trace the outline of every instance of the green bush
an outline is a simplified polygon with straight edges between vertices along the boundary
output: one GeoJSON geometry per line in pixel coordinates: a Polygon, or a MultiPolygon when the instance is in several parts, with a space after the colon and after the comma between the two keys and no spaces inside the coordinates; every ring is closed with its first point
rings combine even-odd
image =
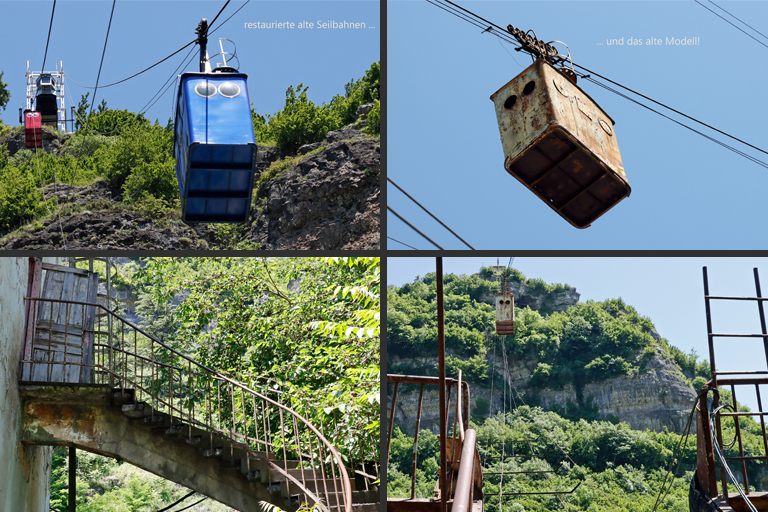
{"type": "Polygon", "coordinates": [[[0,174],[0,232],[6,233],[46,211],[46,208],[52,206],[43,200],[43,195],[35,186],[34,176],[27,170],[10,165],[5,167],[0,174]]]}
{"type": "Polygon", "coordinates": [[[94,154],[94,158],[99,174],[109,180],[113,185],[122,187],[129,175],[143,164],[157,165],[172,162],[173,132],[156,124],[151,126],[130,126],[125,129],[119,140],[112,145],[99,148],[94,154]]]}
{"type": "Polygon", "coordinates": [[[357,109],[360,105],[377,102],[380,98],[379,94],[380,82],[380,65],[377,61],[369,68],[361,79],[348,82],[345,86],[345,96],[335,95],[331,103],[331,108],[339,120],[339,126],[343,126],[354,122],[357,116],[357,109]]]}
{"type": "Polygon", "coordinates": [[[110,146],[117,142],[119,138],[115,136],[106,136],[98,134],[84,134],[78,132],[65,142],[64,154],[71,155],[80,158],[93,156],[98,149],[105,146],[110,146]]]}
{"type": "Polygon", "coordinates": [[[449,356],[445,358],[446,375],[453,378],[458,378],[459,369],[461,371],[463,380],[479,383],[483,383],[489,380],[489,367],[488,362],[484,356],[477,355],[467,359],[458,358],[453,356],[449,356]]]}
{"type": "Polygon", "coordinates": [[[273,134],[277,146],[282,149],[293,151],[306,144],[322,140],[328,131],[338,127],[338,119],[327,105],[317,106],[306,96],[308,88],[301,84],[296,88],[290,86],[286,92],[286,101],[284,109],[271,117],[268,122],[273,134]]]}
{"type": "Polygon", "coordinates": [[[380,103],[378,99],[374,101],[374,107],[369,113],[366,120],[367,122],[367,126],[361,130],[370,135],[380,135],[380,103]]]}
{"type": "Polygon", "coordinates": [[[257,114],[256,108],[252,108],[251,111],[254,128],[255,140],[259,146],[265,145],[272,146],[276,144],[274,133],[271,127],[266,116],[257,114]]]}
{"type": "Polygon", "coordinates": [[[126,110],[117,110],[105,109],[105,110],[93,113],[88,120],[88,131],[108,136],[121,134],[130,127],[146,127],[150,125],[150,121],[141,114],[137,114],[126,110]]]}
{"type": "Polygon", "coordinates": [[[173,159],[168,161],[151,164],[144,162],[140,162],[127,177],[123,185],[124,201],[131,203],[139,201],[147,194],[169,202],[179,197],[179,193],[173,159]]]}

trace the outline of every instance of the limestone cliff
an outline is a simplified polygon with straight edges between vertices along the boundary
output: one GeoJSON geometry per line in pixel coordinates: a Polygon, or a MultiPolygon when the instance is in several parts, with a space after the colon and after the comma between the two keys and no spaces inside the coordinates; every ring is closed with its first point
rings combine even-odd
{"type": "MultiPolygon", "coordinates": [[[[560,412],[588,411],[607,420],[626,422],[634,429],[668,430],[680,433],[684,428],[696,395],[677,365],[666,357],[661,348],[657,346],[657,351],[642,366],[634,378],[624,375],[586,384],[579,390],[572,383],[558,389],[530,386],[530,378],[539,362],[535,357],[508,361],[509,368],[505,375],[502,370],[504,366],[500,355],[487,354],[489,366],[494,369],[493,388],[488,384],[470,386],[470,409],[473,414],[493,414],[502,410],[504,389],[502,382],[507,384],[507,409],[510,402],[510,392],[514,395],[515,402],[520,403],[520,394],[525,403],[560,412]]],[[[538,310],[563,311],[578,302],[579,294],[574,288],[549,292],[541,287],[531,287],[529,280],[521,283],[510,283],[509,288],[515,296],[515,305],[519,308],[530,307],[538,310]]],[[[399,389],[395,416],[396,422],[412,436],[415,425],[418,402],[418,387],[410,386],[399,389]]],[[[431,389],[425,388],[422,410],[421,427],[437,431],[439,420],[437,388],[431,389]]],[[[404,358],[388,355],[388,368],[437,368],[437,356],[404,358]]],[[[391,384],[388,388],[388,415],[391,408],[391,384]]],[[[654,328],[650,335],[659,343],[661,338],[654,328]]],[[[480,297],[483,302],[493,303],[493,296],[480,297]]]]}

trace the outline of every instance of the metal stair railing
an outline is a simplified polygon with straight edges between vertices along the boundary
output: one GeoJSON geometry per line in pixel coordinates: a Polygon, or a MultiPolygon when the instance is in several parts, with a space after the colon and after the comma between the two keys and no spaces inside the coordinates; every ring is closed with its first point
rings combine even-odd
{"type": "MultiPolygon", "coordinates": [[[[234,463],[235,449],[245,453],[244,469],[250,473],[255,470],[276,472],[283,477],[289,487],[287,496],[303,494],[325,512],[334,509],[352,512],[351,484],[343,460],[337,451],[317,428],[291,408],[282,404],[282,393],[273,389],[260,393],[220,372],[199,363],[169,346],[100,304],[66,300],[26,297],[33,305],[30,321],[34,323],[25,343],[36,336],[39,305],[45,302],[64,304],[65,316],[97,312],[93,332],[85,329],[78,333],[63,332],[65,340],[93,335],[93,352],[91,362],[69,362],[65,345],[64,361],[44,361],[22,358],[21,366],[34,364],[76,366],[93,368],[89,381],[79,383],[108,385],[117,390],[133,404],[143,404],[151,419],[158,413],[170,416],[170,432],[187,434],[190,444],[196,441],[193,429],[200,429],[207,433],[212,449],[215,443],[214,435],[229,442],[230,457],[234,463]],[[270,458],[270,454],[282,454],[282,467],[270,458]],[[102,330],[102,321],[105,317],[112,320],[106,331],[102,330]],[[289,466],[296,466],[298,476],[291,475],[289,466]]],[[[48,344],[52,343],[53,334],[48,330],[48,344]]]]}

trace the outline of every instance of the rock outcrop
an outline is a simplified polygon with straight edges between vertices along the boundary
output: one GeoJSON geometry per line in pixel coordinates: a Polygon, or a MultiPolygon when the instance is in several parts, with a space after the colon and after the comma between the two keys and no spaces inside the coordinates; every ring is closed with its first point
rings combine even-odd
{"type": "MultiPolygon", "coordinates": [[[[508,402],[511,387],[516,402],[520,404],[520,394],[525,404],[542,406],[545,410],[564,410],[582,407],[595,410],[602,419],[626,422],[634,429],[660,431],[666,429],[679,433],[683,430],[696,396],[695,392],[685,381],[677,366],[657,353],[645,367],[644,371],[634,378],[616,377],[599,382],[586,384],[579,394],[571,384],[560,389],[528,387],[529,378],[538,363],[534,360],[510,361],[509,373],[505,376],[508,402]]],[[[494,413],[502,410],[503,388],[497,373],[493,391],[488,387],[470,386],[470,411],[475,412],[494,413]],[[479,408],[478,400],[483,403],[479,408]]],[[[418,389],[409,390],[403,389],[398,391],[397,406],[395,410],[395,421],[412,436],[415,425],[418,402],[418,389]]],[[[425,388],[422,410],[421,427],[437,432],[439,422],[438,393],[436,388],[425,388]]],[[[436,358],[409,359],[413,365],[422,367],[437,364],[436,358]]],[[[391,388],[388,392],[387,411],[391,409],[391,388]]],[[[490,364],[500,368],[502,364],[490,357],[490,364]]],[[[403,363],[395,356],[389,364],[397,365],[403,363]]]]}
{"type": "Polygon", "coordinates": [[[380,149],[378,139],[349,139],[361,134],[350,127],[334,132],[329,132],[327,140],[335,140],[318,153],[306,157],[293,168],[267,185],[266,200],[256,204],[252,213],[253,222],[249,232],[249,238],[260,243],[262,249],[379,249],[380,195],[380,149]]]}
{"type": "MultiPolygon", "coordinates": [[[[605,419],[625,422],[635,429],[683,431],[696,395],[675,363],[665,358],[659,348],[636,377],[619,376],[596,382],[588,383],[578,390],[571,383],[560,389],[529,387],[530,378],[539,362],[535,357],[509,361],[509,370],[504,377],[508,396],[511,390],[519,404],[519,395],[526,404],[540,406],[547,410],[572,411],[576,408],[585,408],[605,419]]],[[[515,296],[515,305],[519,308],[529,307],[535,310],[564,311],[578,303],[580,295],[573,287],[550,292],[540,286],[533,287],[527,279],[521,283],[509,283],[508,288],[515,296]]],[[[496,369],[493,386],[471,386],[471,410],[474,414],[502,411],[503,405],[503,388],[500,378],[504,366],[500,355],[488,354],[489,367],[496,369]]],[[[395,413],[396,421],[412,436],[415,425],[418,402],[418,389],[399,389],[395,413]]],[[[421,426],[437,432],[439,416],[437,388],[425,388],[421,426]]],[[[388,367],[437,368],[437,357],[417,357],[404,360],[394,355],[388,355],[388,367]]],[[[493,304],[494,295],[481,296],[481,301],[493,304]]],[[[659,333],[653,328],[650,335],[658,342],[662,341],[659,333]]],[[[388,412],[391,407],[391,396],[388,395],[388,412]]]]}
{"type": "MultiPolygon", "coordinates": [[[[515,308],[522,308],[529,307],[535,310],[545,309],[551,311],[559,311],[563,312],[575,304],[579,302],[580,295],[573,286],[564,290],[549,292],[543,288],[535,287],[531,286],[529,280],[520,283],[512,282],[507,284],[507,288],[515,296],[515,308]]],[[[494,304],[494,296],[490,295],[482,295],[480,298],[482,302],[494,304]]]]}
{"type": "MultiPolygon", "coordinates": [[[[49,185],[42,191],[46,199],[56,196],[59,207],[44,218],[7,235],[0,240],[0,249],[159,249],[163,250],[186,249],[230,248],[237,243],[252,248],[257,242],[260,249],[361,250],[379,249],[380,245],[380,141],[361,133],[359,122],[328,133],[325,140],[300,149],[299,154],[317,150],[266,184],[266,197],[254,201],[248,225],[237,226],[234,232],[221,234],[220,226],[209,224],[186,225],[180,221],[180,211],[160,219],[139,213],[121,202],[122,191],[100,181],[81,187],[63,184],[49,185]]],[[[272,163],[293,155],[276,148],[264,147],[257,151],[255,181],[268,169],[272,163]]],[[[4,141],[14,153],[24,147],[24,131],[7,136],[4,141]]],[[[45,150],[56,153],[63,143],[57,136],[44,130],[45,150]]],[[[363,108],[361,118],[367,113],[363,108]]]]}

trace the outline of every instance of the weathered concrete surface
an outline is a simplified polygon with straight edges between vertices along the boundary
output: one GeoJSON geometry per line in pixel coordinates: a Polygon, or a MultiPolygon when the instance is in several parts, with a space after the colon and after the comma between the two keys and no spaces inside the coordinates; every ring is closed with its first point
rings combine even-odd
{"type": "Polygon", "coordinates": [[[164,435],[163,429],[154,429],[140,419],[132,420],[123,414],[120,407],[111,405],[110,389],[103,387],[37,386],[23,386],[20,391],[23,409],[22,440],[27,445],[74,445],[78,448],[102,455],[121,459],[140,468],[194,490],[241,511],[259,510],[258,501],[266,501],[284,508],[285,502],[278,489],[272,489],[259,481],[247,481],[239,471],[230,467],[221,459],[202,455],[206,446],[189,444],[184,437],[164,435]]]}
{"type": "MultiPolygon", "coordinates": [[[[26,446],[19,442],[22,430],[21,407],[17,381],[19,374],[24,325],[24,313],[23,298],[26,293],[28,258],[0,257],[0,511],[13,511],[48,512],[51,462],[51,448],[46,446],[26,446]]],[[[44,258],[55,264],[55,258],[44,258]]]]}

